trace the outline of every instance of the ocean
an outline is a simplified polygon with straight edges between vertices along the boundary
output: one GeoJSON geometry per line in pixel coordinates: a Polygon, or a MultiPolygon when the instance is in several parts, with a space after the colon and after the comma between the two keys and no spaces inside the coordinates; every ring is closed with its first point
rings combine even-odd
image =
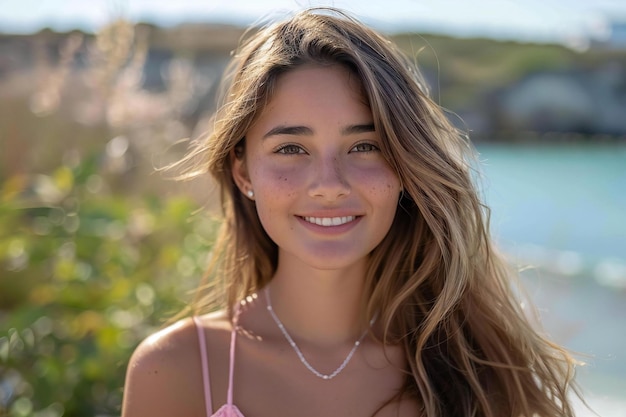
{"type": "MultiPolygon", "coordinates": [[[[491,233],[501,248],[517,264],[527,268],[522,274],[522,282],[537,310],[543,327],[550,337],[577,354],[577,358],[586,363],[577,369],[577,379],[589,404],[601,417],[626,417],[626,144],[568,144],[532,144],[501,145],[483,144],[477,146],[480,156],[482,176],[480,180],[485,200],[491,209],[491,233]]],[[[577,404],[579,417],[596,415],[577,404]]]]}

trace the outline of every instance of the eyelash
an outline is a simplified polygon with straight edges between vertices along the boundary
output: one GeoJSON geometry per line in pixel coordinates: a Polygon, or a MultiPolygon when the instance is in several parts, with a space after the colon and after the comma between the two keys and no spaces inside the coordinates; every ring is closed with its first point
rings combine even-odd
{"type": "Polygon", "coordinates": [[[370,153],[371,152],[379,151],[380,149],[378,146],[372,143],[367,142],[363,142],[355,145],[351,150],[352,151],[358,148],[365,146],[369,148],[368,150],[356,150],[356,152],[370,153]]]}
{"type": "MultiPolygon", "coordinates": [[[[296,155],[306,153],[300,145],[287,143],[280,146],[273,152],[287,155],[296,155]],[[295,152],[288,152],[289,149],[295,152]]],[[[379,151],[380,149],[377,145],[366,142],[356,144],[350,150],[350,152],[368,153],[373,152],[379,151]],[[367,147],[367,150],[362,149],[363,147],[367,147]],[[361,150],[358,149],[361,148],[361,150]]]]}
{"type": "Polygon", "coordinates": [[[304,151],[302,147],[298,145],[287,143],[289,144],[284,144],[278,147],[278,148],[273,152],[287,155],[295,155],[299,154],[304,153],[304,151]],[[287,152],[288,149],[295,150],[297,151],[295,152],[287,152]]]}

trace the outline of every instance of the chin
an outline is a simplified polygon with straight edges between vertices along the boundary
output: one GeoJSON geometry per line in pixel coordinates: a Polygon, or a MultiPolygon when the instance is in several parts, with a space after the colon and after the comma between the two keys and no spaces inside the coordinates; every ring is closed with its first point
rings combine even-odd
{"type": "Polygon", "coordinates": [[[299,257],[300,261],[313,269],[321,271],[343,271],[352,269],[364,265],[367,261],[367,256],[354,257],[340,256],[335,252],[331,253],[321,254],[317,256],[311,256],[311,254],[307,254],[307,256],[299,257]]]}

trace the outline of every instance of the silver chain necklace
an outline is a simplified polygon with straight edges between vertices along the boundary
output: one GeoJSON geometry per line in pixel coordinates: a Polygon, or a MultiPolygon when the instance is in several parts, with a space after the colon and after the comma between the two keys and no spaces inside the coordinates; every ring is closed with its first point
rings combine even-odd
{"type": "MultiPolygon", "coordinates": [[[[265,287],[265,293],[267,305],[267,309],[278,327],[281,331],[286,339],[294,350],[302,363],[308,370],[318,377],[325,380],[329,380],[340,374],[347,365],[360,345],[367,333],[369,329],[365,330],[358,340],[356,340],[350,352],[338,368],[330,374],[324,374],[315,369],[306,359],[303,354],[274,311],[271,302],[269,287],[265,287]]],[[[375,318],[370,321],[370,327],[374,324],[375,318]]]]}

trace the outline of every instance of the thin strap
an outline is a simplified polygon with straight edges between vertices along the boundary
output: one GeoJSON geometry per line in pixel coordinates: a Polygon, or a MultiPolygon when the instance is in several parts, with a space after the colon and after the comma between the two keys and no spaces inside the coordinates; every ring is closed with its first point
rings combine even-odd
{"type": "Polygon", "coordinates": [[[237,332],[239,315],[240,311],[240,305],[238,302],[235,307],[235,311],[233,317],[233,321],[231,334],[230,349],[229,377],[227,397],[227,404],[232,407],[233,403],[233,390],[234,370],[235,356],[236,336],[237,332]]]}
{"type": "Polygon", "coordinates": [[[212,415],[212,406],[211,391],[209,375],[209,370],[207,356],[206,342],[205,337],[204,330],[200,321],[198,317],[194,316],[193,319],[197,329],[200,348],[204,393],[206,413],[206,416],[209,417],[212,415]]]}

